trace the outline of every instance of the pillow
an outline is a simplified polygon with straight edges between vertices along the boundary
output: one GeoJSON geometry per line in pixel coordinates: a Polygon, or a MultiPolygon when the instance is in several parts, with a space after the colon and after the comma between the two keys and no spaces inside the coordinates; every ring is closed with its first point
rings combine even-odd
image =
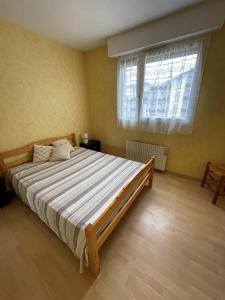
{"type": "Polygon", "coordinates": [[[74,148],[71,144],[67,139],[59,139],[61,140],[57,140],[51,143],[52,145],[56,147],[59,146],[63,145],[68,147],[70,151],[74,151],[74,148]]]}
{"type": "Polygon", "coordinates": [[[50,158],[50,161],[56,161],[69,160],[70,158],[70,150],[68,146],[69,145],[58,145],[60,146],[53,147],[52,152],[52,154],[50,158]]]}
{"type": "Polygon", "coordinates": [[[33,151],[33,162],[44,162],[49,161],[52,151],[52,146],[35,145],[34,144],[33,151]]]}

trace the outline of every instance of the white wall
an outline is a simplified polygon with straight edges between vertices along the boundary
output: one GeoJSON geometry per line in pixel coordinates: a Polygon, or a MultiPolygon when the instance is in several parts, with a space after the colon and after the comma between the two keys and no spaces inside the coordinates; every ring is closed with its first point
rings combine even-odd
{"type": "Polygon", "coordinates": [[[162,44],[207,32],[221,28],[223,25],[225,17],[225,0],[214,0],[212,1],[206,1],[160,20],[143,25],[128,31],[114,36],[108,39],[108,56],[114,57],[162,44]]]}

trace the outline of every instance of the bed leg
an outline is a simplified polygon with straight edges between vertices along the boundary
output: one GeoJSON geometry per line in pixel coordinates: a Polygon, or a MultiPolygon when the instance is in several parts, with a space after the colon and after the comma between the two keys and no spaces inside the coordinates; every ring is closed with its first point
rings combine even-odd
{"type": "Polygon", "coordinates": [[[93,274],[98,275],[100,271],[99,255],[98,251],[96,234],[94,228],[92,224],[88,224],[85,230],[87,243],[88,256],[90,269],[93,274]]]}
{"type": "Polygon", "coordinates": [[[153,174],[152,172],[149,176],[148,183],[147,181],[147,186],[148,188],[152,188],[153,178],[153,174]]]}

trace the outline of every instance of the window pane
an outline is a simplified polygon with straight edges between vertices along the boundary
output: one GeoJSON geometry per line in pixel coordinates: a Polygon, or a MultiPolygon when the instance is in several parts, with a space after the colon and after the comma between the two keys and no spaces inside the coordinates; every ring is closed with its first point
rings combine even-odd
{"type": "Polygon", "coordinates": [[[142,108],[142,118],[162,118],[167,119],[171,118],[184,119],[186,118],[192,83],[197,57],[197,53],[194,54],[186,55],[175,57],[172,55],[159,55],[153,59],[152,57],[146,57],[145,69],[144,86],[142,108]]]}
{"type": "Polygon", "coordinates": [[[120,83],[119,81],[120,89],[120,104],[121,110],[120,117],[122,120],[129,121],[135,121],[137,118],[137,59],[126,59],[128,60],[123,60],[120,65],[120,83]]]}

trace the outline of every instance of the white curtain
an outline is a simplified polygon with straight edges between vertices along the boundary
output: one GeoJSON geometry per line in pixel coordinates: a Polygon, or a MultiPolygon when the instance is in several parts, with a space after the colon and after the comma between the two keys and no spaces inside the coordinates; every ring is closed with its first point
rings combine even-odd
{"type": "Polygon", "coordinates": [[[119,62],[118,85],[119,89],[118,102],[118,107],[120,106],[120,119],[119,126],[128,127],[132,124],[141,129],[157,133],[170,134],[175,133],[188,134],[192,132],[193,123],[196,109],[203,70],[204,60],[208,42],[208,38],[205,36],[196,39],[188,40],[154,49],[141,55],[127,58],[121,58],[119,62]],[[134,66],[133,73],[129,76],[131,65],[134,66]],[[134,118],[135,122],[130,121],[131,112],[134,118]],[[123,110],[126,105],[133,108],[123,110]],[[126,78],[129,78],[129,84],[127,84],[126,78]],[[134,93],[129,93],[131,89],[134,93]],[[129,110],[129,113],[123,113],[129,110]]]}
{"type": "Polygon", "coordinates": [[[138,124],[138,92],[137,88],[138,68],[138,56],[136,55],[124,57],[119,60],[118,67],[118,88],[117,93],[118,91],[117,100],[118,98],[117,105],[117,117],[119,126],[124,127],[136,127],[138,124]]]}

